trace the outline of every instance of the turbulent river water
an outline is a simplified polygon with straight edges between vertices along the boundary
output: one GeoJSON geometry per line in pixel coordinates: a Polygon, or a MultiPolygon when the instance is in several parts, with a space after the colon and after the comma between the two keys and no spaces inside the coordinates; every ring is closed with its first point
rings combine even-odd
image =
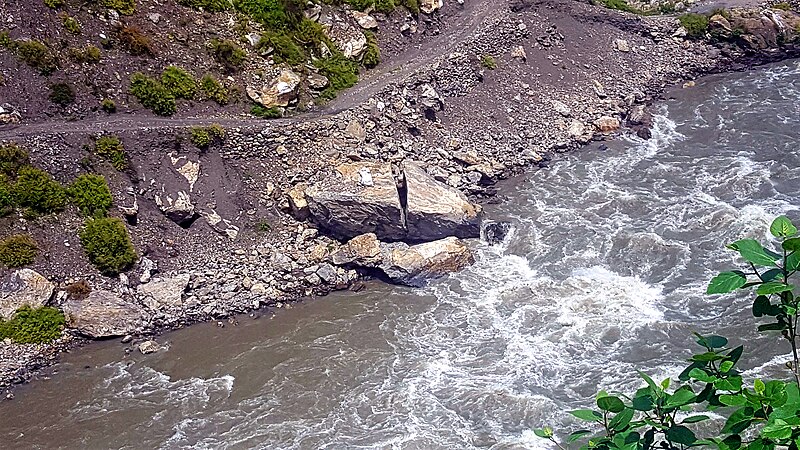
{"type": "Polygon", "coordinates": [[[692,348],[691,331],[716,331],[747,347],[743,365],[750,376],[780,369],[789,349],[757,336],[746,297],[705,297],[705,285],[714,273],[737,262],[721,244],[745,237],[765,239],[768,222],[777,214],[800,218],[800,63],[787,62],[746,73],[710,77],[663,102],[651,140],[622,139],[605,149],[591,148],[564,156],[549,167],[503,184],[506,203],[487,207],[490,218],[510,220],[515,228],[502,245],[491,247],[476,240],[477,264],[461,273],[418,290],[373,283],[360,293],[339,293],[256,319],[242,317],[238,326],[197,325],[162,337],[170,349],[153,355],[124,355],[118,342],[99,343],[65,358],[52,376],[17,390],[16,400],[0,404],[0,440],[5,448],[237,448],[312,449],[393,448],[401,449],[478,448],[506,449],[547,448],[530,430],[545,424],[569,427],[571,420],[558,411],[588,405],[597,389],[629,391],[638,387],[632,376],[638,368],[659,377],[676,376],[692,348]]]}

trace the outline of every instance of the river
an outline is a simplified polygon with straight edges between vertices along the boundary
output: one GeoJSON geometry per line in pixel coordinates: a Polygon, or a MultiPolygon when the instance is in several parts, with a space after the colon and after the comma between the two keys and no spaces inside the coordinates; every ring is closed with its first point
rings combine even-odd
{"type": "Polygon", "coordinates": [[[124,354],[119,342],[102,342],[66,356],[48,377],[16,390],[16,400],[0,403],[0,440],[5,448],[191,448],[340,449],[547,448],[530,430],[544,424],[567,428],[572,422],[561,410],[589,405],[597,389],[629,391],[636,388],[635,369],[660,377],[675,376],[692,349],[691,331],[718,332],[747,347],[742,364],[751,376],[775,370],[787,359],[788,347],[757,335],[746,296],[704,296],[705,285],[715,272],[736,265],[736,258],[722,244],[744,237],[766,238],[768,223],[779,213],[800,219],[800,64],[793,60],[749,72],[706,77],[693,88],[675,91],[661,106],[651,141],[628,138],[565,155],[546,168],[504,183],[500,192],[508,201],[486,207],[489,218],[511,220],[514,230],[500,246],[474,242],[478,263],[459,274],[417,290],[372,283],[361,293],[339,293],[253,318],[240,316],[238,326],[198,325],[160,337],[170,348],[152,355],[124,354]]]}

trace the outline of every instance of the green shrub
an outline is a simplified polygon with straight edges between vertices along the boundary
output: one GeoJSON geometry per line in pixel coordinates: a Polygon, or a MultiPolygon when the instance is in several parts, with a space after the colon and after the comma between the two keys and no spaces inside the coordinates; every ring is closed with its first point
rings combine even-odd
{"type": "Polygon", "coordinates": [[[301,0],[234,0],[234,6],[241,12],[249,16],[269,29],[275,31],[294,29],[303,17],[302,11],[305,5],[305,1],[301,0]]]}
{"type": "Polygon", "coordinates": [[[303,48],[295,43],[290,35],[284,33],[268,32],[263,34],[255,49],[260,50],[267,48],[274,48],[273,59],[276,63],[285,63],[291,66],[297,66],[305,63],[307,58],[303,48]]]}
{"type": "Polygon", "coordinates": [[[65,29],[69,32],[76,35],[81,33],[81,26],[79,22],[74,18],[64,14],[62,17],[62,22],[65,29]]]}
{"type": "Polygon", "coordinates": [[[229,101],[229,91],[216,79],[211,74],[207,74],[200,80],[200,89],[202,90],[204,97],[213,100],[220,105],[226,105],[229,101]]]}
{"type": "Polygon", "coordinates": [[[13,142],[8,144],[0,145],[0,174],[4,174],[10,177],[15,177],[20,168],[29,164],[29,157],[28,152],[13,142]]]}
{"type": "Polygon", "coordinates": [[[73,89],[69,84],[63,82],[51,85],[50,88],[49,100],[53,103],[65,107],[75,102],[75,93],[73,89]]]}
{"type": "Polygon", "coordinates": [[[0,241],[0,263],[10,269],[22,267],[31,264],[36,258],[38,251],[38,247],[33,239],[29,235],[17,234],[5,238],[0,241]]]}
{"type": "Polygon", "coordinates": [[[772,5],[772,8],[787,11],[791,11],[792,7],[789,3],[785,2],[780,2],[782,3],[777,3],[772,5]]]}
{"type": "Polygon", "coordinates": [[[405,0],[403,4],[410,12],[416,15],[420,14],[420,9],[418,0],[405,0]]]}
{"type": "Polygon", "coordinates": [[[131,15],[135,12],[136,2],[135,0],[97,0],[97,3],[101,6],[118,11],[120,14],[127,15],[131,15]]]}
{"type": "Polygon", "coordinates": [[[208,127],[192,127],[190,134],[190,141],[197,147],[201,149],[207,149],[212,143],[223,140],[225,136],[225,130],[220,124],[213,124],[208,127]]]}
{"type": "Polygon", "coordinates": [[[113,201],[111,193],[104,177],[99,175],[88,174],[77,177],[70,186],[68,192],[73,204],[78,207],[82,214],[89,217],[101,217],[106,215],[111,206],[113,201]]]}
{"type": "Polygon", "coordinates": [[[227,72],[236,72],[242,69],[246,58],[246,53],[233,41],[226,39],[222,40],[212,39],[209,44],[212,54],[216,61],[224,67],[227,72]]]}
{"type": "Polygon", "coordinates": [[[212,12],[220,12],[228,10],[231,6],[231,2],[228,0],[178,0],[178,4],[196,9],[201,9],[205,11],[212,12]]]}
{"type": "Polygon", "coordinates": [[[180,68],[175,66],[169,66],[163,71],[161,81],[164,87],[176,98],[193,99],[197,90],[197,83],[192,75],[180,68]]]}
{"type": "Polygon", "coordinates": [[[486,68],[490,70],[495,70],[497,67],[497,63],[494,57],[490,55],[486,54],[488,55],[482,55],[480,59],[481,65],[486,68]]]}
{"type": "Polygon", "coordinates": [[[255,116],[260,118],[269,119],[274,119],[283,117],[283,112],[281,108],[276,107],[266,108],[260,104],[256,104],[251,108],[250,113],[255,116]]]}
{"type": "Polygon", "coordinates": [[[63,187],[48,174],[41,170],[28,166],[20,168],[17,180],[13,187],[14,203],[18,206],[26,209],[27,214],[34,217],[40,215],[62,211],[67,202],[67,196],[63,187]]]}
{"type": "Polygon", "coordinates": [[[33,40],[27,41],[14,41],[12,45],[16,54],[28,65],[38,71],[43,75],[50,75],[58,69],[58,63],[57,59],[44,43],[33,40]]]}
{"type": "Polygon", "coordinates": [[[315,60],[314,64],[320,71],[323,75],[327,77],[330,83],[328,87],[321,93],[321,99],[326,100],[333,99],[339,91],[352,87],[358,80],[359,67],[357,63],[339,54],[329,58],[315,60]]]}
{"type": "Polygon", "coordinates": [[[50,307],[40,307],[35,309],[25,306],[16,311],[13,317],[7,321],[0,319],[0,339],[10,339],[14,342],[20,344],[40,344],[49,343],[59,338],[65,325],[65,320],[64,316],[58,309],[50,307]]]}
{"type": "Polygon", "coordinates": [[[141,73],[137,72],[131,76],[131,80],[130,93],[135,96],[144,107],[149,109],[158,115],[167,116],[174,114],[176,111],[176,105],[175,98],[162,83],[141,73]]]}
{"type": "Polygon", "coordinates": [[[374,10],[381,13],[388,14],[395,10],[397,5],[395,4],[393,0],[375,0],[374,5],[374,10]]]}
{"type": "Polygon", "coordinates": [[[375,5],[375,0],[345,0],[348,5],[352,6],[355,10],[363,11],[375,5]]]}
{"type": "Polygon", "coordinates": [[[95,142],[95,153],[99,156],[109,161],[115,169],[122,171],[127,168],[127,163],[124,145],[118,137],[114,135],[105,135],[98,138],[95,142]]]}
{"type": "Polygon", "coordinates": [[[607,8],[641,15],[645,12],[629,5],[626,0],[601,0],[602,4],[607,8]]]}
{"type": "Polygon", "coordinates": [[[702,38],[705,34],[708,28],[708,19],[705,15],[692,13],[688,13],[679,17],[680,22],[683,27],[687,31],[687,35],[691,38],[696,39],[702,38]]]}
{"type": "Polygon", "coordinates": [[[296,41],[308,46],[318,47],[319,43],[327,39],[324,33],[322,25],[314,21],[303,18],[297,26],[295,31],[292,33],[293,37],[296,41]]]}
{"type": "Polygon", "coordinates": [[[101,101],[101,108],[106,112],[110,114],[116,113],[117,111],[116,103],[113,100],[106,98],[101,101]]]}
{"type": "Polygon", "coordinates": [[[64,6],[64,0],[44,0],[44,4],[48,7],[54,9],[64,6]]]}
{"type": "Polygon", "coordinates": [[[12,187],[8,182],[6,176],[0,173],[0,218],[10,213],[13,209],[14,205],[14,201],[12,187]]]}
{"type": "Polygon", "coordinates": [[[6,30],[2,30],[4,31],[0,31],[0,47],[1,47],[13,50],[14,49],[14,45],[15,43],[13,39],[11,39],[9,32],[6,30]]]}
{"type": "Polygon", "coordinates": [[[116,36],[122,46],[131,54],[135,56],[153,56],[155,52],[151,39],[147,36],[138,28],[134,26],[121,26],[116,29],[116,36]]]}
{"type": "Polygon", "coordinates": [[[363,65],[368,68],[373,68],[380,63],[380,50],[376,39],[374,33],[369,32],[365,32],[367,39],[368,44],[362,60],[363,65]]]}
{"type": "Polygon", "coordinates": [[[135,261],[137,256],[124,223],[119,218],[97,218],[89,220],[79,236],[82,245],[90,261],[100,272],[106,275],[115,275],[131,266],[135,261]]]}
{"type": "Polygon", "coordinates": [[[101,50],[97,47],[92,45],[88,45],[84,48],[80,48],[72,47],[68,49],[68,53],[71,59],[72,59],[78,63],[88,63],[95,64],[100,62],[101,56],[101,50]]]}

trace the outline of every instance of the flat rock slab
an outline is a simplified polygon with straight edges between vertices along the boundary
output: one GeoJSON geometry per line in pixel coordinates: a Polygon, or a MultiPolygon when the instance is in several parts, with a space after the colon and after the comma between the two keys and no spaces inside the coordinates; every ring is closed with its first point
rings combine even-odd
{"type": "Polygon", "coordinates": [[[145,305],[154,310],[158,310],[164,308],[174,308],[180,306],[183,302],[182,296],[190,280],[190,276],[188,273],[173,277],[165,278],[154,278],[149,283],[140,285],[136,291],[145,297],[145,305]]]}
{"type": "Polygon", "coordinates": [[[63,308],[67,321],[68,327],[76,330],[80,333],[91,338],[101,338],[121,336],[138,332],[147,322],[148,314],[139,305],[126,301],[113,292],[102,290],[94,290],[83,300],[71,300],[65,303],[63,308]]]}
{"type": "Polygon", "coordinates": [[[49,280],[40,274],[30,269],[21,269],[12,273],[10,277],[0,281],[0,318],[7,319],[11,318],[18,309],[24,306],[35,308],[46,305],[52,297],[55,287],[49,280]]]}

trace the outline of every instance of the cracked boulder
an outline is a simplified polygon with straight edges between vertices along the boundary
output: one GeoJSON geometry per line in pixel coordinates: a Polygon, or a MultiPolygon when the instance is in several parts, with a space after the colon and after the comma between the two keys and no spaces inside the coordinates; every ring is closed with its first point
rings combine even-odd
{"type": "Polygon", "coordinates": [[[407,203],[406,207],[407,239],[414,241],[426,241],[439,239],[449,236],[455,236],[461,238],[472,238],[480,236],[480,225],[482,214],[482,208],[470,202],[461,192],[435,180],[417,164],[410,162],[405,162],[403,166],[403,173],[405,181],[407,203]]]}
{"type": "Polygon", "coordinates": [[[249,86],[247,88],[248,96],[254,101],[267,108],[276,107],[286,107],[298,97],[298,89],[302,80],[300,75],[288,69],[283,69],[280,74],[269,83],[260,88],[249,86]]]}
{"type": "Polygon", "coordinates": [[[14,272],[8,277],[0,281],[0,319],[10,319],[19,308],[26,307],[37,308],[46,305],[52,297],[55,287],[49,280],[40,274],[30,269],[21,269],[14,272]]]}
{"type": "Polygon", "coordinates": [[[81,334],[94,339],[128,335],[138,332],[147,322],[147,315],[143,308],[136,304],[126,301],[113,292],[102,290],[94,290],[86,298],[79,300],[70,300],[65,303],[63,308],[67,321],[67,327],[77,330],[81,334]]]}

